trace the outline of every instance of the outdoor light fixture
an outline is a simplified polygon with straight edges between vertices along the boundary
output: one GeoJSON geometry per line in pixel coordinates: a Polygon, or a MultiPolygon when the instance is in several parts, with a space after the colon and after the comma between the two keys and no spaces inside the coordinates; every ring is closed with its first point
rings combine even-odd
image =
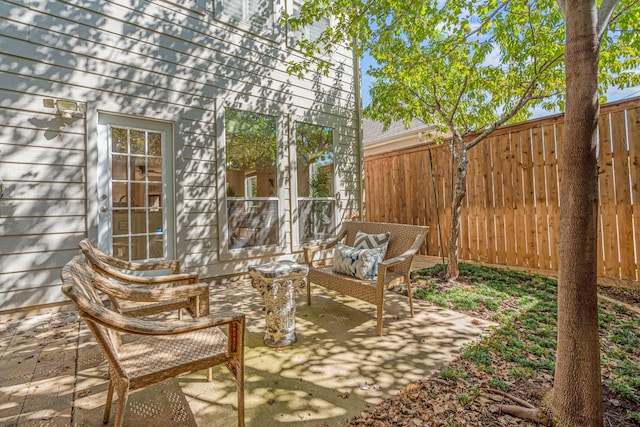
{"type": "Polygon", "coordinates": [[[86,103],[71,100],[55,99],[44,99],[43,102],[44,106],[48,108],[57,108],[57,114],[66,119],[77,118],[84,118],[86,110],[86,103]]]}

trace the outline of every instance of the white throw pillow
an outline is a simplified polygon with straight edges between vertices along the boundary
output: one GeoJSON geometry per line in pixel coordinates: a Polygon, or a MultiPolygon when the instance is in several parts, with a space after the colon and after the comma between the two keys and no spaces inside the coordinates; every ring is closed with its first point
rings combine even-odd
{"type": "Polygon", "coordinates": [[[337,243],[334,252],[333,271],[339,273],[352,276],[364,280],[374,280],[377,270],[377,265],[380,259],[382,248],[366,249],[358,249],[341,243],[337,243]]]}

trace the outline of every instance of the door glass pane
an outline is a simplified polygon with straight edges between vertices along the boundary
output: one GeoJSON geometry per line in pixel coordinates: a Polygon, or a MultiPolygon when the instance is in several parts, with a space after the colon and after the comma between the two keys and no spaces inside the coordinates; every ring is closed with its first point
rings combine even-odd
{"type": "Polygon", "coordinates": [[[334,162],[333,141],[333,129],[329,127],[297,122],[296,127],[297,180],[298,196],[298,229],[301,242],[326,238],[333,235],[335,228],[334,162]]]}
{"type": "Polygon", "coordinates": [[[226,158],[226,187],[229,240],[229,249],[234,249],[273,245],[277,245],[279,232],[277,188],[276,143],[276,117],[232,109],[225,109],[226,158]]]}
{"type": "Polygon", "coordinates": [[[112,176],[114,180],[127,180],[127,169],[128,163],[127,156],[117,155],[112,155],[112,176]]]}
{"type": "Polygon", "coordinates": [[[112,244],[114,256],[126,260],[143,260],[163,257],[165,252],[164,217],[162,186],[162,157],[161,159],[162,134],[158,132],[117,127],[111,127],[111,148],[112,168],[111,191],[112,215],[112,244]]]}
{"type": "Polygon", "coordinates": [[[142,131],[134,130],[130,130],[130,154],[145,154],[146,132],[142,131]]]}

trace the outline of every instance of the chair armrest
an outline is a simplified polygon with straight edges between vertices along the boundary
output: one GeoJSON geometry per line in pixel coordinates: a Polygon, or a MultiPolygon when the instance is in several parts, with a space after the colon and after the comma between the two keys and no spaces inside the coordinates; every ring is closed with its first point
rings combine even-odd
{"type": "Polygon", "coordinates": [[[139,276],[122,272],[105,264],[97,265],[94,264],[94,268],[104,275],[130,284],[149,285],[174,284],[182,283],[187,284],[193,284],[198,283],[199,277],[198,273],[183,273],[155,276],[139,276]]]}
{"type": "Polygon", "coordinates": [[[140,262],[131,262],[122,260],[108,255],[96,248],[88,239],[84,239],[78,244],[85,257],[95,269],[105,274],[126,282],[141,284],[147,284],[168,283],[176,281],[186,281],[190,283],[198,283],[198,273],[180,273],[178,260],[140,262]],[[142,278],[125,272],[120,270],[137,271],[143,271],[166,270],[172,270],[169,275],[142,278]],[[170,279],[159,279],[168,276],[183,274],[189,275],[170,279]]]}
{"type": "Polygon", "coordinates": [[[410,249],[399,255],[393,258],[387,259],[388,260],[383,260],[379,265],[383,265],[386,267],[390,267],[401,263],[409,259],[414,256],[415,256],[416,251],[413,251],[410,249]]]}
{"type": "Polygon", "coordinates": [[[209,292],[209,285],[205,283],[201,283],[169,286],[160,288],[150,287],[132,287],[127,284],[123,284],[107,279],[109,278],[96,277],[93,281],[94,287],[108,295],[117,298],[130,301],[147,302],[163,302],[192,297],[198,297],[209,292]]]}
{"type": "Polygon", "coordinates": [[[406,261],[414,256],[422,245],[426,237],[426,230],[425,232],[416,237],[410,248],[401,254],[395,257],[388,259],[384,260],[379,264],[385,268],[390,267],[401,263],[406,261]]]}
{"type": "Polygon", "coordinates": [[[125,270],[140,271],[146,271],[170,269],[173,274],[179,273],[180,269],[178,260],[165,260],[159,261],[137,262],[125,261],[118,258],[108,256],[102,253],[94,252],[97,258],[104,263],[117,268],[125,270]]]}
{"type": "Polygon", "coordinates": [[[336,237],[320,243],[307,245],[303,246],[305,261],[306,264],[310,265],[313,261],[313,256],[316,252],[333,248],[340,241],[346,236],[346,229],[343,229],[336,237]]]}
{"type": "Polygon", "coordinates": [[[83,317],[87,317],[105,327],[122,332],[144,335],[172,335],[185,333],[207,328],[229,324],[235,322],[244,324],[245,315],[240,313],[228,312],[213,313],[206,316],[186,320],[166,319],[158,320],[130,317],[117,313],[78,294],[73,285],[63,285],[62,290],[64,294],[76,303],[83,317]]]}

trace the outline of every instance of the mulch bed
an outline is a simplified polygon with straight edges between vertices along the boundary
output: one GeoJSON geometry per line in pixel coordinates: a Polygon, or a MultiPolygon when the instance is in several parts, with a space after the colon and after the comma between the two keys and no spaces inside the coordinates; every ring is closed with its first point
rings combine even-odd
{"type": "MultiPolygon", "coordinates": [[[[507,362],[500,363],[492,375],[476,370],[471,362],[459,357],[448,365],[447,370],[455,369],[473,373],[463,378],[445,380],[440,378],[441,371],[435,372],[429,377],[408,385],[395,395],[388,398],[378,405],[362,412],[360,416],[352,418],[348,425],[353,427],[430,426],[514,426],[525,427],[542,425],[535,422],[525,420],[503,413],[500,408],[502,404],[519,405],[508,397],[515,397],[534,406],[538,406],[544,393],[552,388],[553,376],[547,372],[537,370],[533,377],[520,379],[509,383],[508,394],[487,386],[491,377],[500,376],[500,372],[508,372],[515,366],[507,362]]],[[[627,427],[640,425],[640,423],[627,419],[627,411],[640,411],[640,401],[636,402],[621,399],[603,384],[603,407],[605,426],[627,427]]],[[[636,289],[609,287],[603,287],[598,290],[603,294],[634,307],[640,310],[640,292],[636,289]]],[[[468,312],[471,316],[487,319],[488,312],[468,312]]]]}

